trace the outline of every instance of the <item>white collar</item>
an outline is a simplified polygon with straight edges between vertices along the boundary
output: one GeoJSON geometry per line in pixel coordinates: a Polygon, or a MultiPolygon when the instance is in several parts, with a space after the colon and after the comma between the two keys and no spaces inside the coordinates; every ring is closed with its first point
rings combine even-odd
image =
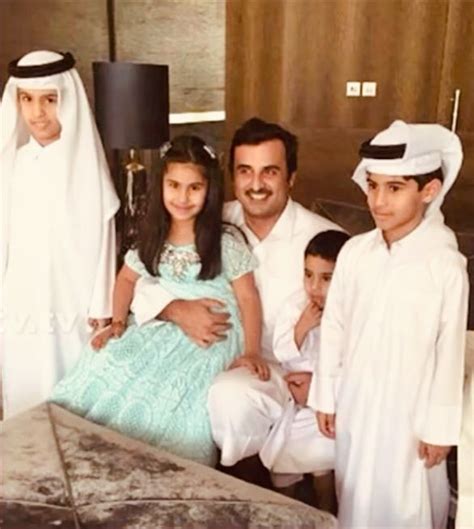
{"type": "Polygon", "coordinates": [[[56,149],[59,144],[59,139],[45,146],[41,145],[34,137],[33,135],[30,135],[28,142],[24,146],[25,149],[29,156],[35,159],[46,152],[51,152],[52,149],[56,149]]]}
{"type": "Polygon", "coordinates": [[[375,233],[375,240],[377,244],[382,245],[391,255],[402,251],[406,253],[415,255],[421,252],[428,252],[429,249],[447,245],[457,249],[457,241],[453,232],[445,225],[443,216],[440,214],[436,215],[426,215],[418,225],[409,233],[400,239],[392,243],[389,249],[380,229],[376,228],[375,233]]]}
{"type": "Polygon", "coordinates": [[[275,223],[267,236],[263,239],[259,240],[245,222],[244,210],[241,203],[238,201],[238,209],[235,216],[235,222],[239,228],[243,229],[250,238],[254,244],[260,243],[269,240],[287,239],[293,233],[294,221],[296,213],[296,206],[294,201],[290,198],[288,198],[287,204],[275,223]]]}

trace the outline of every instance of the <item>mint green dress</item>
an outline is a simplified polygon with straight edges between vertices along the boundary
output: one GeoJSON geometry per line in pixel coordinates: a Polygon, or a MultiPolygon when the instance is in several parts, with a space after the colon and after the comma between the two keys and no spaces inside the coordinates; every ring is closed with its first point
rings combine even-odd
{"type": "MultiPolygon", "coordinates": [[[[88,419],[181,456],[209,465],[215,464],[216,451],[212,438],[207,409],[207,392],[215,376],[222,371],[242,352],[243,335],[231,282],[256,268],[250,251],[239,235],[224,233],[222,239],[222,274],[211,280],[199,280],[200,261],[194,245],[178,246],[166,244],[159,263],[160,276],[155,279],[179,299],[215,298],[226,302],[226,311],[230,313],[232,326],[225,341],[219,342],[206,349],[196,346],[174,323],[152,322],[138,327],[130,316],[128,328],[120,339],[113,339],[101,350],[97,352],[87,345],[75,367],[55,388],[50,400],[88,419]]],[[[125,257],[126,264],[140,275],[150,277],[136,251],[131,249],[125,257]]]]}

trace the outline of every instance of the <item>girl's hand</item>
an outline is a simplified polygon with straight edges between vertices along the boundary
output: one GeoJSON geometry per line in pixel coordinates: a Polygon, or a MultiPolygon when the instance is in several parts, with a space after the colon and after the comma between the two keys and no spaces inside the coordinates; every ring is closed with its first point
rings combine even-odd
{"type": "Polygon", "coordinates": [[[316,413],[316,417],[318,424],[320,430],[323,435],[329,438],[334,439],[336,434],[335,429],[335,420],[336,414],[330,414],[317,411],[316,413]]]}
{"type": "Polygon", "coordinates": [[[120,338],[124,332],[126,328],[126,324],[121,321],[113,321],[110,325],[106,327],[100,332],[91,340],[91,344],[94,350],[98,350],[102,348],[106,345],[110,338],[120,338]]]}
{"type": "Polygon", "coordinates": [[[113,335],[112,326],[107,326],[100,332],[93,337],[91,341],[91,345],[93,349],[97,351],[105,346],[109,340],[113,335]]]}
{"type": "Polygon", "coordinates": [[[123,334],[126,329],[126,323],[122,321],[112,321],[111,325],[112,335],[112,336],[116,338],[120,338],[123,334]]]}
{"type": "Polygon", "coordinates": [[[265,360],[258,355],[252,354],[244,354],[233,361],[229,369],[233,369],[239,367],[245,367],[249,369],[252,373],[257,375],[260,380],[265,381],[269,380],[270,376],[270,370],[268,365],[265,360]]]}
{"type": "Polygon", "coordinates": [[[427,443],[420,441],[419,443],[418,452],[419,458],[425,460],[425,467],[430,468],[441,463],[445,460],[451,449],[451,446],[447,446],[435,445],[427,443]]]}
{"type": "Polygon", "coordinates": [[[111,318],[88,318],[87,322],[89,326],[94,330],[92,331],[97,331],[105,327],[110,324],[111,320],[111,318]]]}

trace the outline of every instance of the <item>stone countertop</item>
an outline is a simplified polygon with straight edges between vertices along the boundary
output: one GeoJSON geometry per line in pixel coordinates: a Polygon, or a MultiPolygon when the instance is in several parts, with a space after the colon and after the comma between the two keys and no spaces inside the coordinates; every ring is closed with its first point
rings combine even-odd
{"type": "Polygon", "coordinates": [[[189,529],[291,529],[331,529],[336,527],[336,521],[331,515],[267,490],[243,482],[212,469],[181,458],[124,436],[76,416],[55,405],[44,404],[3,423],[0,438],[3,464],[0,503],[0,526],[5,529],[150,529],[184,528],[189,529]]]}

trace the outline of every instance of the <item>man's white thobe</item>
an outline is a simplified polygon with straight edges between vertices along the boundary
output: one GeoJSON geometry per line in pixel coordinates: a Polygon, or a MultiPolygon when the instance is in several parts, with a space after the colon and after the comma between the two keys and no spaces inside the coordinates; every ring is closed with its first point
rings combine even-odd
{"type": "Polygon", "coordinates": [[[221,462],[225,465],[232,465],[244,458],[257,454],[265,442],[272,426],[281,417],[282,411],[291,396],[283,376],[284,372],[279,365],[273,351],[273,337],[276,320],[286,299],[294,293],[303,291],[304,252],[309,240],[322,231],[340,228],[332,222],[309,211],[299,204],[289,199],[286,207],[268,235],[263,240],[259,240],[246,224],[242,205],[237,201],[227,204],[225,210],[225,219],[240,227],[246,235],[259,265],[254,273],[262,304],[263,313],[262,354],[268,360],[271,370],[271,377],[269,381],[261,381],[246,368],[234,369],[218,375],[209,393],[208,405],[214,438],[221,450],[221,462]]]}
{"type": "Polygon", "coordinates": [[[339,503],[339,523],[341,528],[413,528],[445,528],[449,502],[449,494],[445,462],[428,470],[417,454],[420,440],[435,445],[454,445],[458,443],[461,421],[464,351],[468,288],[465,259],[458,251],[454,235],[443,223],[438,213],[427,218],[411,233],[388,248],[379,229],[350,239],[340,253],[329,291],[322,322],[321,349],[308,403],[315,409],[328,413],[336,413],[336,480],[339,503]],[[336,392],[335,379],[341,375],[340,390],[336,392]]]}

